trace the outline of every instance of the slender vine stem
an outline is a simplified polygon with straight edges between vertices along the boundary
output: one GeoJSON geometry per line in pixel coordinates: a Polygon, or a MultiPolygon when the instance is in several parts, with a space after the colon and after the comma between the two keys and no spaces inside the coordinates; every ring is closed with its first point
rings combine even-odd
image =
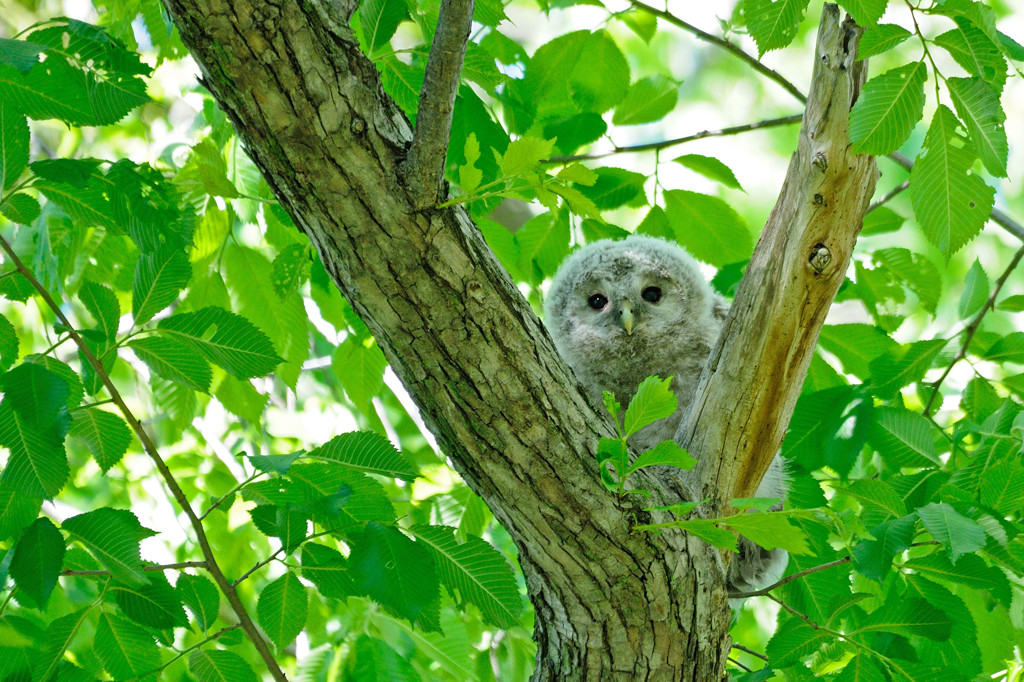
{"type": "Polygon", "coordinates": [[[279,682],[286,682],[287,678],[276,660],[272,651],[244,606],[234,587],[227,578],[217,561],[201,521],[192,508],[187,497],[160,454],[154,441],[128,407],[103,366],[64,314],[57,302],[17,255],[7,240],[0,236],[0,246],[20,273],[26,278],[60,322],[66,326],[69,334],[85,358],[93,368],[129,426],[139,440],[144,450],[153,462],[175,500],[188,518],[205,561],[206,568],[239,619],[240,624],[262,659],[272,677],[279,682]]]}
{"type": "Polygon", "coordinates": [[[990,294],[982,307],[965,330],[966,334],[957,353],[939,378],[931,384],[931,393],[923,411],[925,416],[930,416],[932,408],[941,386],[956,364],[965,358],[971,341],[978,330],[985,315],[994,307],[995,301],[1003,286],[1012,272],[1024,257],[1024,247],[1020,247],[1007,267],[996,281],[990,294]]]}

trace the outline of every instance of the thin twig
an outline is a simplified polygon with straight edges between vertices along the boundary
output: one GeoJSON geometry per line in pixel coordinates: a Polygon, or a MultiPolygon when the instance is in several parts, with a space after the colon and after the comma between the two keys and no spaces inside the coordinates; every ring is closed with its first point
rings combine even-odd
{"type": "Polygon", "coordinates": [[[549,158],[545,163],[565,163],[583,160],[595,160],[622,153],[629,153],[658,150],[684,143],[711,137],[728,136],[750,131],[798,123],[802,120],[803,113],[779,118],[771,119],[715,130],[706,130],[686,136],[658,142],[619,147],[609,152],[553,157],[549,158]]]}
{"type": "Polygon", "coordinates": [[[742,645],[741,645],[734,642],[731,644],[731,648],[739,650],[765,661],[769,660],[767,656],[742,645]]]}
{"type": "Polygon", "coordinates": [[[233,587],[236,587],[253,573],[264,566],[268,564],[272,561],[283,551],[284,547],[283,542],[281,547],[265,559],[258,562],[251,568],[232,583],[233,587]]]}
{"type": "MultiPolygon", "coordinates": [[[[169,564],[151,565],[144,565],[143,570],[147,572],[159,572],[165,570],[180,570],[190,568],[207,568],[206,561],[188,561],[169,564]]],[[[107,576],[111,573],[106,570],[80,570],[69,569],[61,571],[60,575],[77,577],[88,576],[107,576]]]]}
{"type": "Polygon", "coordinates": [[[272,651],[243,605],[236,591],[227,579],[217,561],[202,524],[192,508],[186,496],[158,451],[155,443],[128,407],[99,360],[75,329],[48,291],[20,259],[6,240],[0,235],[0,245],[17,269],[30,283],[58,319],[66,328],[82,354],[94,369],[111,398],[153,462],[178,505],[186,515],[194,531],[208,571],[238,617],[241,625],[275,680],[279,682],[286,682],[287,678],[276,660],[272,651]]]}
{"type": "Polygon", "coordinates": [[[751,668],[743,664],[736,659],[731,657],[727,657],[727,660],[734,665],[742,669],[747,672],[754,672],[751,668]]]}
{"type": "Polygon", "coordinates": [[[865,213],[866,214],[871,212],[883,205],[904,191],[909,188],[909,180],[906,180],[895,188],[870,205],[865,213]]]}
{"type": "Polygon", "coordinates": [[[1015,253],[1010,263],[996,282],[988,298],[985,303],[965,330],[966,332],[960,348],[956,355],[938,379],[931,384],[931,395],[922,413],[926,416],[930,416],[933,404],[938,394],[939,389],[956,364],[966,356],[969,345],[987,312],[993,308],[997,297],[1009,276],[1024,256],[1024,246],[1015,253]]]}
{"type": "MultiPolygon", "coordinates": [[[[628,0],[632,6],[658,17],[706,42],[721,48],[741,59],[754,69],[780,85],[802,103],[806,103],[807,97],[795,84],[777,72],[764,65],[757,59],[732,42],[704,31],[692,25],[675,15],[648,5],[638,0],[628,0]]],[[[990,215],[991,220],[1024,242],[1024,227],[1001,210],[993,208],[990,215]]],[[[913,161],[898,151],[886,156],[909,172],[915,166],[913,161]]]]}
{"type": "Polygon", "coordinates": [[[472,23],[474,0],[441,0],[439,17],[426,68],[418,106],[416,127],[404,170],[413,205],[420,209],[434,206],[441,198],[441,185],[448,146],[454,106],[467,44],[472,23]]]}
{"type": "Polygon", "coordinates": [[[660,10],[637,0],[630,0],[630,4],[634,7],[661,18],[670,23],[690,33],[699,39],[717,46],[729,52],[744,61],[754,69],[780,85],[802,103],[806,103],[807,97],[797,86],[780,74],[762,63],[755,57],[747,53],[737,45],[727,40],[704,31],[692,25],[678,17],[666,11],[660,10]]]}
{"type": "Polygon", "coordinates": [[[744,598],[767,595],[771,591],[781,586],[793,581],[814,573],[826,570],[830,568],[848,563],[852,560],[852,556],[847,556],[840,559],[806,569],[783,578],[771,585],[756,591],[744,593],[730,593],[728,598],[744,598]]]}

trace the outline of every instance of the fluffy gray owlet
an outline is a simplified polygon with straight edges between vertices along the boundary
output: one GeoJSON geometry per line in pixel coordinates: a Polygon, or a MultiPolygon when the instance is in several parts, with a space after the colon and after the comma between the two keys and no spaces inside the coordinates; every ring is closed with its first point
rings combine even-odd
{"type": "MultiPolygon", "coordinates": [[[[558,269],[545,302],[546,324],[560,353],[573,370],[595,405],[601,405],[603,390],[611,391],[622,405],[626,405],[642,380],[651,375],[673,377],[671,387],[678,399],[678,408],[671,416],[648,426],[630,438],[630,445],[639,452],[662,441],[672,439],[692,396],[704,364],[719,335],[728,309],[728,302],[708,285],[692,258],[679,245],[653,237],[633,235],[621,241],[603,240],[589,244],[572,253],[558,269]]],[[[729,565],[729,588],[743,592],[755,590],[777,581],[789,559],[782,549],[768,552],[741,538],[739,556],[729,565]]],[[[785,497],[785,487],[780,459],[776,458],[755,494],[760,497],[785,497]]]]}

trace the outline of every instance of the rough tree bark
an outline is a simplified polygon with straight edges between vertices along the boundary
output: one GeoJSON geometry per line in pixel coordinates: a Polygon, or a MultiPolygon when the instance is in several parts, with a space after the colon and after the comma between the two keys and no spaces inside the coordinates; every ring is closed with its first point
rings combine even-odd
{"type": "MultiPolygon", "coordinates": [[[[600,486],[594,453],[600,436],[611,435],[610,425],[585,399],[546,333],[461,208],[417,209],[423,191],[411,188],[402,173],[414,131],[398,108],[382,91],[374,65],[361,53],[348,23],[355,4],[323,1],[165,0],[184,40],[203,69],[206,84],[229,116],[279,200],[316,247],[329,273],[368,325],[457,470],[514,537],[536,613],[537,680],[720,680],[729,646],[723,558],[714,549],[681,533],[631,534],[633,520],[649,518],[632,500],[620,500],[600,486]]],[[[858,31],[841,23],[833,6],[825,11],[826,61],[815,70],[831,85],[814,89],[838,125],[813,129],[812,162],[820,149],[829,167],[801,182],[848,176],[869,197],[874,174],[845,161],[845,121],[856,86],[852,66],[858,31]]],[[[829,304],[866,204],[849,192],[828,193],[829,209],[847,222],[829,228],[851,235],[842,239],[813,235],[833,250],[835,272],[822,278],[831,288],[811,286],[816,307],[829,304]]],[[[821,190],[797,187],[786,244],[763,239],[753,263],[763,262],[769,250],[797,271],[807,262],[802,233],[816,213],[811,200],[821,190]]],[[[758,420],[788,418],[788,410],[745,414],[703,411],[693,423],[694,434],[713,427],[757,438],[762,430],[785,432],[785,420],[767,426],[758,420]]],[[[730,489],[756,451],[747,447],[723,457],[706,441],[691,440],[708,461],[727,464],[705,468],[708,487],[722,481],[730,489]]],[[[761,293],[746,285],[724,348],[750,332],[747,318],[761,293]]],[[[805,363],[771,376],[780,395],[797,396],[805,363]]],[[[818,331],[817,326],[772,338],[782,358],[789,354],[780,344],[811,348],[818,331]]],[[[644,481],[658,501],[674,501],[670,483],[644,481]]],[[[776,318],[761,317],[758,322],[774,330],[776,318]]],[[[809,160],[798,155],[792,167],[801,169],[809,160]]],[[[745,366],[733,370],[742,385],[745,366]]]]}

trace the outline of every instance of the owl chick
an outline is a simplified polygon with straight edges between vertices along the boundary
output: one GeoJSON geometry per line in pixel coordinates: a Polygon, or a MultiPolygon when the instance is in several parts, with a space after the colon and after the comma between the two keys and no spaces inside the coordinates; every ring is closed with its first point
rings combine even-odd
{"type": "MultiPolygon", "coordinates": [[[[589,244],[572,253],[558,268],[544,304],[546,324],[558,349],[596,405],[601,405],[603,392],[608,390],[625,406],[642,380],[651,375],[672,378],[671,387],[679,402],[676,411],[669,417],[649,425],[630,438],[630,445],[639,452],[665,440],[671,440],[690,402],[704,364],[718,338],[728,311],[728,302],[708,285],[693,259],[679,245],[654,237],[633,235],[621,241],[603,240],[589,244]]],[[[787,554],[779,549],[768,552],[741,538],[739,556],[729,565],[729,588],[745,593],[775,582],[786,566],[787,554]]],[[[777,457],[757,490],[757,497],[784,497],[785,489],[780,461],[777,457]]]]}

